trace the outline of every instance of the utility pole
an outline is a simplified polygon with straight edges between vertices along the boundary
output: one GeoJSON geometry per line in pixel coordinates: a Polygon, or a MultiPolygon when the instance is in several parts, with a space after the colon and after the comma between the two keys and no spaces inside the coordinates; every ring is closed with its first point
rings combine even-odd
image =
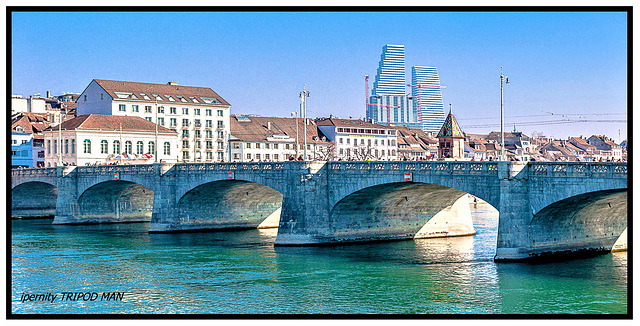
{"type": "Polygon", "coordinates": [[[59,135],[58,154],[58,166],[62,166],[63,165],[62,158],[62,140],[61,125],[63,120],[62,111],[58,112],[59,120],[58,128],[59,130],[59,135]]]}
{"type": "Polygon", "coordinates": [[[306,127],[307,123],[306,116],[306,98],[310,96],[310,92],[306,91],[306,84],[304,84],[303,92],[300,92],[300,98],[302,99],[303,119],[304,144],[304,148],[303,151],[304,159],[302,160],[306,161],[307,159],[307,141],[306,137],[307,133],[306,127]]]}
{"type": "Polygon", "coordinates": [[[506,84],[509,84],[508,76],[504,76],[502,71],[503,67],[501,65],[501,73],[500,77],[501,81],[501,156],[500,156],[502,161],[506,160],[505,159],[504,154],[504,121],[503,90],[503,79],[506,79],[506,84]]]}
{"type": "Polygon", "coordinates": [[[296,139],[295,149],[296,153],[295,158],[297,159],[299,156],[298,149],[299,145],[298,138],[298,112],[293,112],[292,111],[291,116],[295,118],[296,126],[296,136],[295,141],[296,139]]]}

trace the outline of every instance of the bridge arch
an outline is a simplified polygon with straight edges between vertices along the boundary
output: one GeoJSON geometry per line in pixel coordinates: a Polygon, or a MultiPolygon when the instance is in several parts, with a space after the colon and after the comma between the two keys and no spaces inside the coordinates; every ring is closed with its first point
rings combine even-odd
{"type": "Polygon", "coordinates": [[[381,184],[364,188],[345,196],[332,207],[329,213],[333,233],[338,241],[388,240],[473,235],[475,234],[471,218],[467,193],[460,190],[435,184],[411,182],[394,182],[381,184]]]}
{"type": "Polygon", "coordinates": [[[36,181],[27,181],[14,186],[11,190],[11,198],[12,218],[37,218],[41,217],[45,218],[55,216],[56,204],[58,193],[58,187],[50,182],[36,181]]]}
{"type": "Polygon", "coordinates": [[[154,199],[154,191],[138,183],[124,180],[109,180],[96,183],[81,192],[77,200],[77,204],[73,209],[73,214],[74,218],[85,223],[103,223],[126,222],[146,222],[151,221],[154,199]]]}
{"type": "Polygon", "coordinates": [[[184,230],[193,229],[233,229],[256,228],[278,227],[283,199],[282,193],[268,186],[252,181],[233,179],[223,179],[206,182],[198,185],[185,192],[179,198],[177,202],[177,222],[181,224],[180,229],[184,230]]]}
{"type": "MultiPolygon", "coordinates": [[[[531,244],[531,250],[535,252],[535,256],[545,255],[549,252],[564,253],[588,251],[593,252],[610,252],[616,242],[627,228],[627,188],[595,191],[580,194],[553,202],[536,213],[529,224],[529,236],[531,244]]],[[[625,242],[624,247],[626,247],[626,239],[621,239],[625,242]]]]}

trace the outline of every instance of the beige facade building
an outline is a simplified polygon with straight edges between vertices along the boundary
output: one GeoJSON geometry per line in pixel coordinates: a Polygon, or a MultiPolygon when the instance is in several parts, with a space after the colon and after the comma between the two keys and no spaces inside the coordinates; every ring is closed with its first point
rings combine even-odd
{"type": "Polygon", "coordinates": [[[160,126],[139,117],[116,116],[91,114],[92,115],[82,115],[55,126],[44,131],[44,163],[46,167],[53,167],[60,164],[80,166],[89,165],[122,164],[149,164],[157,162],[174,163],[178,161],[175,154],[178,150],[176,132],[167,128],[160,126]],[[157,150],[157,160],[154,154],[157,150]]]}
{"type": "Polygon", "coordinates": [[[307,119],[306,127],[302,118],[265,117],[250,115],[234,115],[230,117],[231,135],[229,143],[231,162],[276,162],[302,158],[304,154],[305,133],[306,131],[307,155],[306,160],[327,160],[331,158],[330,153],[331,145],[321,133],[313,120],[307,119]]]}
{"type": "Polygon", "coordinates": [[[159,84],[94,79],[80,95],[77,101],[77,115],[92,114],[140,117],[176,132],[176,140],[179,145],[179,151],[172,151],[173,158],[183,162],[218,162],[228,160],[228,140],[230,132],[230,104],[210,88],[202,87],[184,86],[174,82],[159,84]]]}

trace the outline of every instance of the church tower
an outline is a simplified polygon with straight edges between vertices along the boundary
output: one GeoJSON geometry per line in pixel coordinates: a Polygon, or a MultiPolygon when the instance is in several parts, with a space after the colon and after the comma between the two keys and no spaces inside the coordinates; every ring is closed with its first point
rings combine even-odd
{"type": "Polygon", "coordinates": [[[439,140],[438,155],[439,158],[464,158],[464,135],[452,112],[450,103],[450,111],[445,120],[436,138],[439,140]]]}

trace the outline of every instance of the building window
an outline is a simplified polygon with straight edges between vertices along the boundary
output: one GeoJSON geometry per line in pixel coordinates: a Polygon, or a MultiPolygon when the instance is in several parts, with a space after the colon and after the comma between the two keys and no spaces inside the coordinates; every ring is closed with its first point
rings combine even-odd
{"type": "Polygon", "coordinates": [[[69,152],[69,139],[65,139],[65,151],[64,149],[65,154],[68,154],[69,152]]]}
{"type": "Polygon", "coordinates": [[[350,144],[350,138],[347,138],[346,140],[346,144],[350,144]]]}
{"type": "Polygon", "coordinates": [[[261,156],[262,155],[258,153],[257,155],[256,153],[256,159],[259,160],[260,160],[261,156]]]}
{"type": "Polygon", "coordinates": [[[384,140],[381,140],[381,145],[384,146],[384,142],[385,144],[384,140]]]}
{"type": "Polygon", "coordinates": [[[87,95],[84,95],[84,100],[86,103],[87,99],[87,95]]]}
{"type": "Polygon", "coordinates": [[[206,109],[205,111],[205,115],[208,116],[212,116],[212,110],[210,109],[206,109]]]}
{"type": "Polygon", "coordinates": [[[210,130],[206,130],[205,132],[206,138],[212,138],[212,131],[210,130]]]}
{"type": "Polygon", "coordinates": [[[184,115],[188,115],[189,113],[189,112],[188,108],[182,108],[182,114],[184,115]]]}
{"type": "Polygon", "coordinates": [[[247,149],[250,149],[251,147],[251,143],[247,143],[246,146],[247,149]]]}
{"type": "Polygon", "coordinates": [[[156,155],[155,154],[155,143],[154,141],[150,141],[148,144],[148,153],[156,155]]]}
{"type": "Polygon", "coordinates": [[[182,126],[184,127],[188,127],[189,125],[189,120],[187,119],[182,119],[182,126]]]}
{"type": "Polygon", "coordinates": [[[252,159],[251,158],[251,154],[249,153],[247,153],[246,158],[248,160],[252,159]]]}
{"type": "Polygon", "coordinates": [[[104,93],[101,93],[101,100],[105,99],[104,98],[104,93]]]}
{"type": "Polygon", "coordinates": [[[279,154],[274,154],[274,160],[277,161],[279,160],[279,154]]]}
{"type": "Polygon", "coordinates": [[[150,106],[145,106],[145,111],[143,112],[148,113],[152,113],[152,107],[150,106]]]}
{"type": "Polygon", "coordinates": [[[54,140],[54,144],[53,151],[54,154],[57,154],[58,144],[57,140],[54,140]]]}
{"type": "Polygon", "coordinates": [[[91,141],[86,139],[85,139],[83,143],[84,145],[84,153],[91,153],[91,141]]]}
{"type": "Polygon", "coordinates": [[[195,130],[195,136],[196,138],[200,138],[201,136],[201,131],[199,130],[195,130]]]}
{"type": "Polygon", "coordinates": [[[206,159],[208,160],[212,160],[212,152],[206,152],[206,159]]]}
{"type": "Polygon", "coordinates": [[[162,126],[164,126],[164,118],[158,118],[158,124],[162,126]]]}
{"type": "Polygon", "coordinates": [[[132,112],[139,112],[139,106],[137,105],[132,105],[132,112]]]}
{"type": "Polygon", "coordinates": [[[120,142],[119,140],[115,140],[113,143],[113,153],[116,154],[120,154],[120,142]]]}
{"type": "Polygon", "coordinates": [[[265,154],[265,159],[268,160],[270,159],[270,154],[265,154]]]}
{"type": "Polygon", "coordinates": [[[141,141],[137,141],[137,147],[136,154],[141,154],[145,153],[143,151],[143,142],[141,141]]]}
{"type": "Polygon", "coordinates": [[[126,111],[126,105],[124,104],[120,104],[119,107],[119,111],[124,112],[126,111]]]}
{"type": "Polygon", "coordinates": [[[187,149],[189,148],[189,141],[187,140],[183,140],[183,144],[182,148],[187,149]]]}
{"type": "Polygon", "coordinates": [[[200,115],[200,109],[198,108],[194,108],[194,115],[200,115]]]}
{"type": "Polygon", "coordinates": [[[106,140],[101,140],[101,154],[107,154],[108,152],[108,141],[106,140]]]}
{"type": "Polygon", "coordinates": [[[391,146],[395,146],[396,145],[396,141],[395,140],[391,140],[391,146]]]}
{"type": "Polygon", "coordinates": [[[177,119],[175,118],[170,118],[170,126],[172,127],[176,127],[177,123],[177,119]]]}
{"type": "Polygon", "coordinates": [[[206,141],[206,149],[212,149],[212,141],[206,141]]]}
{"type": "Polygon", "coordinates": [[[75,154],[76,150],[76,143],[75,139],[72,139],[71,142],[71,153],[74,154],[75,154]]]}
{"type": "Polygon", "coordinates": [[[254,144],[257,145],[255,147],[256,149],[260,149],[261,148],[261,144],[259,143],[254,144]]]}
{"type": "Polygon", "coordinates": [[[217,116],[219,117],[223,117],[223,110],[217,110],[217,116]]]}
{"type": "Polygon", "coordinates": [[[164,145],[164,155],[170,155],[170,142],[165,142],[164,145]]]}
{"type": "Polygon", "coordinates": [[[183,131],[182,129],[182,135],[183,137],[187,137],[188,139],[189,135],[189,131],[188,129],[184,129],[183,131]]]}
{"type": "Polygon", "coordinates": [[[146,120],[150,122],[153,122],[151,117],[145,117],[145,121],[146,120]]]}
{"type": "Polygon", "coordinates": [[[157,109],[157,113],[164,113],[164,108],[163,106],[159,106],[157,109]]]}
{"type": "Polygon", "coordinates": [[[278,149],[278,144],[273,144],[273,148],[276,149],[278,149]]]}
{"type": "Polygon", "coordinates": [[[338,138],[339,142],[339,144],[342,144],[343,142],[343,138],[338,138]]]}
{"type": "Polygon", "coordinates": [[[224,143],[222,141],[218,141],[218,149],[224,149],[224,143]]]}
{"type": "Polygon", "coordinates": [[[47,140],[47,154],[51,154],[51,141],[49,140],[47,140]]]}
{"type": "Polygon", "coordinates": [[[183,154],[183,160],[189,160],[189,153],[188,151],[184,151],[183,154]]]}
{"type": "Polygon", "coordinates": [[[194,145],[195,147],[195,149],[200,149],[201,147],[201,141],[197,140],[196,140],[194,145]]]}
{"type": "Polygon", "coordinates": [[[177,114],[177,108],[175,107],[170,107],[170,114],[177,114]]]}
{"type": "Polygon", "coordinates": [[[200,119],[195,119],[194,122],[196,128],[200,128],[201,127],[201,123],[200,119]]]}
{"type": "Polygon", "coordinates": [[[205,127],[208,128],[212,128],[212,120],[206,120],[205,123],[205,127]]]}
{"type": "Polygon", "coordinates": [[[132,142],[130,141],[125,141],[125,146],[124,151],[125,153],[130,154],[132,153],[132,142]]]}
{"type": "Polygon", "coordinates": [[[217,128],[224,128],[224,126],[223,121],[217,121],[217,128]]]}

